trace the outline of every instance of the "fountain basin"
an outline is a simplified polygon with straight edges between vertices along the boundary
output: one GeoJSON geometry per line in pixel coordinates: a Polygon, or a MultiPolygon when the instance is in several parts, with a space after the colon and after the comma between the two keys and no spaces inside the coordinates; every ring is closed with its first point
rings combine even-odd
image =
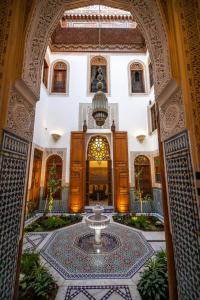
{"type": "Polygon", "coordinates": [[[89,227],[90,228],[95,230],[95,243],[93,244],[100,245],[101,245],[101,230],[106,228],[110,222],[110,218],[108,216],[100,214],[102,213],[104,209],[102,206],[98,205],[96,205],[93,209],[94,214],[90,215],[86,217],[86,223],[89,227]]]}
{"type": "Polygon", "coordinates": [[[110,220],[108,216],[104,215],[100,215],[98,219],[96,216],[97,215],[92,214],[94,215],[91,215],[87,217],[86,218],[86,223],[90,228],[95,229],[105,229],[108,225],[110,222],[110,220]]]}

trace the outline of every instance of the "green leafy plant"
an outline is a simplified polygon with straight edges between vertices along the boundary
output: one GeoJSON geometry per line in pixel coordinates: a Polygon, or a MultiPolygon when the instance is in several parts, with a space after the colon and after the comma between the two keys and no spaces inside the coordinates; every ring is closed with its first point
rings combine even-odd
{"type": "Polygon", "coordinates": [[[54,229],[62,227],[71,223],[70,222],[69,220],[64,220],[61,218],[56,216],[52,216],[50,217],[46,218],[48,219],[43,220],[42,225],[43,227],[47,229],[51,229],[54,228],[54,229]]]}
{"type": "Polygon", "coordinates": [[[82,221],[82,216],[78,214],[76,215],[65,215],[47,216],[43,216],[32,223],[25,228],[25,232],[38,232],[51,230],[59,228],[82,221]]]}
{"type": "Polygon", "coordinates": [[[21,264],[20,269],[21,273],[25,274],[29,274],[32,269],[39,266],[39,254],[35,252],[33,252],[25,251],[22,256],[21,260],[21,264]]]}
{"type": "Polygon", "coordinates": [[[44,267],[40,265],[39,260],[39,254],[32,252],[25,252],[22,256],[21,262],[21,266],[20,271],[21,269],[19,288],[19,295],[18,300],[25,300],[27,299],[32,300],[41,299],[39,300],[48,299],[53,299],[52,295],[56,293],[57,287],[52,277],[46,270],[44,267]]]}
{"type": "Polygon", "coordinates": [[[167,266],[167,262],[166,253],[162,250],[156,253],[155,257],[149,260],[145,265],[145,267],[140,280],[137,286],[139,292],[143,300],[167,300],[168,298],[168,283],[167,266]]]}
{"type": "Polygon", "coordinates": [[[162,223],[159,220],[159,219],[153,216],[145,215],[126,214],[118,214],[114,216],[113,217],[114,221],[115,221],[122,224],[139,229],[147,231],[163,231],[164,227],[162,223]],[[155,224],[159,222],[160,223],[159,225],[155,224]]]}
{"type": "Polygon", "coordinates": [[[34,269],[34,279],[32,283],[32,286],[34,290],[36,296],[46,298],[44,299],[48,299],[49,294],[49,290],[56,286],[55,285],[54,281],[51,275],[47,272],[43,266],[39,266],[39,267],[34,269]]]}
{"type": "Polygon", "coordinates": [[[135,216],[131,217],[131,224],[136,227],[140,229],[148,229],[148,220],[146,216],[135,216]]]}

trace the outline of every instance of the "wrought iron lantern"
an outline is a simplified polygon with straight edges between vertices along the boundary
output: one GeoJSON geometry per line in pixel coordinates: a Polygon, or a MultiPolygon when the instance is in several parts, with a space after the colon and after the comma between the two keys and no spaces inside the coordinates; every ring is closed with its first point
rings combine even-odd
{"type": "Polygon", "coordinates": [[[94,96],[92,102],[92,115],[96,122],[97,126],[103,126],[108,116],[108,102],[107,98],[105,94],[102,90],[103,90],[103,78],[102,69],[100,66],[98,69],[97,81],[98,79],[97,86],[97,91],[94,96]]]}

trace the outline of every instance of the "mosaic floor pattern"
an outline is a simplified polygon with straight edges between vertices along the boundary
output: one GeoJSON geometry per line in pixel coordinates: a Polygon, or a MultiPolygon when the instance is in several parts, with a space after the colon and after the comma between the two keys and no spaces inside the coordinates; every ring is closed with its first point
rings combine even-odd
{"type": "Polygon", "coordinates": [[[26,234],[25,234],[23,246],[23,250],[33,251],[41,244],[43,240],[47,237],[48,233],[28,233],[26,234]]]}
{"type": "Polygon", "coordinates": [[[129,287],[125,285],[111,285],[107,286],[72,286],[68,287],[67,292],[65,298],[65,300],[115,300],[132,300],[132,298],[130,292],[129,287]]]}
{"type": "Polygon", "coordinates": [[[110,244],[112,251],[97,254],[87,252],[87,246],[81,249],[79,244],[76,244],[87,236],[92,237],[93,232],[86,224],[82,223],[63,229],[52,234],[48,241],[43,247],[40,253],[61,276],[65,279],[83,279],[124,278],[131,278],[153,254],[153,250],[149,243],[145,239],[142,234],[133,230],[117,224],[111,224],[101,233],[105,237],[110,237],[110,244]]]}

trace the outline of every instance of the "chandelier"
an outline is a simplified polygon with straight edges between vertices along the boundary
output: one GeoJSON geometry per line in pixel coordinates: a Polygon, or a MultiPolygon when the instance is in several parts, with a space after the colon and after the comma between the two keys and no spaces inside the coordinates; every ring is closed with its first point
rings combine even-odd
{"type": "Polygon", "coordinates": [[[105,94],[102,90],[103,90],[103,84],[102,79],[103,81],[102,69],[100,66],[98,69],[97,81],[98,79],[97,86],[97,91],[94,96],[92,102],[92,115],[95,120],[97,126],[103,126],[108,116],[108,102],[107,98],[105,94]]]}
{"type": "MultiPolygon", "coordinates": [[[[100,67],[98,68],[97,83],[97,91],[94,96],[92,102],[92,115],[95,120],[97,126],[103,126],[108,116],[108,101],[106,96],[104,92],[103,91],[104,84],[103,83],[103,75],[102,68],[100,67]]],[[[100,4],[99,6],[99,49],[100,47],[101,34],[100,17],[100,4]]]]}

